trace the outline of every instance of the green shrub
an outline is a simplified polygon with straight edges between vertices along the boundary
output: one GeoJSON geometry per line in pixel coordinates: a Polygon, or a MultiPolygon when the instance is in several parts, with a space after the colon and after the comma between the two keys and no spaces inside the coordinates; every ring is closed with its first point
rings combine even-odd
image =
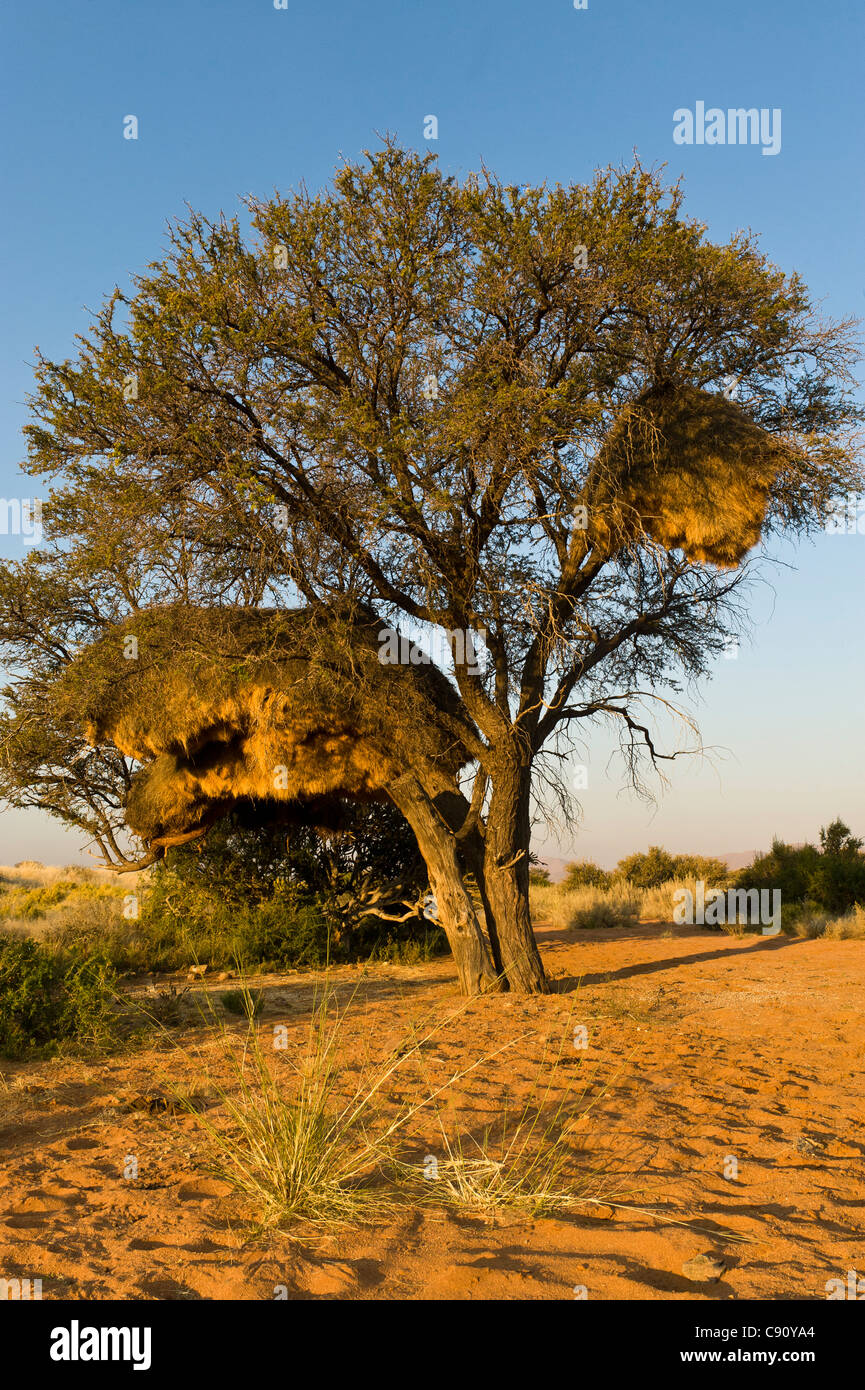
{"type": "Polygon", "coordinates": [[[776,838],[767,854],[757,856],[753,864],[736,875],[735,882],[738,887],[781,890],[782,904],[812,903],[815,909],[831,913],[846,912],[857,903],[865,903],[865,857],[861,852],[861,842],[853,836],[841,820],[837,819],[820,832],[821,849],[810,844],[794,847],[776,838]]]}
{"type": "Polygon", "coordinates": [[[647,852],[638,852],[619,860],[616,871],[617,876],[626,880],[635,887],[647,889],[658,886],[676,877],[674,857],[660,846],[651,846],[647,852]]]}
{"type": "Polygon", "coordinates": [[[116,1033],[116,1015],[112,1006],[115,995],[115,976],[109,964],[102,956],[82,956],[54,951],[28,938],[2,933],[0,937],[0,1054],[11,1059],[36,1054],[51,1054],[68,1047],[90,1049],[108,1044],[116,1033]]]}
{"type": "Polygon", "coordinates": [[[643,889],[658,888],[674,880],[699,879],[715,887],[726,886],[731,877],[729,867],[718,858],[698,855],[671,855],[661,846],[651,846],[647,852],[638,852],[620,860],[616,870],[616,877],[625,880],[635,887],[643,889]]]}
{"type": "Polygon", "coordinates": [[[227,1012],[234,1015],[254,1019],[259,1017],[264,1007],[264,997],[261,991],[252,992],[246,989],[238,989],[221,993],[220,1001],[227,1012]]]}
{"type": "Polygon", "coordinates": [[[606,888],[610,886],[612,875],[591,861],[577,861],[567,864],[564,878],[560,886],[563,892],[569,892],[583,887],[606,888]]]}

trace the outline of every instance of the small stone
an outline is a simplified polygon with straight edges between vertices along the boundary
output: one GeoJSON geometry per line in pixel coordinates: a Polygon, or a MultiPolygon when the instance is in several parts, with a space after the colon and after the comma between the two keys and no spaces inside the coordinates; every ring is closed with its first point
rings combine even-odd
{"type": "Polygon", "coordinates": [[[799,1153],[811,1156],[824,1154],[826,1149],[826,1142],[822,1137],[812,1134],[808,1134],[803,1132],[797,1137],[796,1147],[799,1153]]]}
{"type": "Polygon", "coordinates": [[[713,1252],[704,1252],[686,1261],[682,1266],[683,1275],[694,1282],[707,1283],[713,1283],[718,1282],[725,1272],[727,1267],[724,1259],[713,1252]]]}

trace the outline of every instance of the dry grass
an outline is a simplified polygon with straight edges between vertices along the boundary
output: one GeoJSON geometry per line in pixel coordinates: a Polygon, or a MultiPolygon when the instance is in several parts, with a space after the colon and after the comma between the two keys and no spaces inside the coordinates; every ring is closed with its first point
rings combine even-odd
{"type": "Polygon", "coordinates": [[[566,891],[554,886],[540,885],[531,889],[530,898],[533,915],[540,921],[544,921],[554,926],[568,928],[613,928],[636,925],[642,914],[642,893],[626,884],[614,884],[610,889],[604,889],[587,887],[566,891]]]}
{"type": "Polygon", "coordinates": [[[17,865],[0,867],[0,925],[4,931],[11,931],[43,939],[59,934],[63,936],[69,929],[104,932],[120,927],[123,895],[133,892],[139,874],[128,874],[121,883],[111,871],[77,865],[45,866],[35,861],[25,861],[17,865]]]}
{"type": "Polygon", "coordinates": [[[604,1163],[585,1159],[577,1131],[607,1089],[583,1080],[582,1069],[563,1077],[559,1065],[571,1032],[565,1027],[556,1057],[544,1050],[532,1089],[515,1113],[507,1109],[479,1135],[452,1134],[438,1102],[453,1086],[531,1036],[521,1034],[434,1084],[424,1076],[423,1051],[456,1015],[427,1027],[412,1027],[404,1039],[378,1061],[365,1060],[348,1083],[343,1057],[347,1029],[355,1029],[352,1002],[338,1006],[325,984],[313,1008],[305,1041],[298,1053],[276,1051],[267,1044],[267,1030],[255,1025],[253,997],[245,990],[248,1029],[239,1037],[214,1015],[218,1064],[206,1063],[201,1085],[220,1102],[222,1117],[218,1122],[194,1105],[187,1105],[211,1143],[214,1172],[248,1199],[257,1229],[294,1227],[300,1222],[326,1227],[380,1220],[405,1201],[455,1205],[489,1215],[515,1210],[532,1215],[594,1203],[612,1204],[626,1193],[614,1189],[604,1163]],[[434,1112],[441,1145],[432,1183],[424,1166],[403,1156],[426,1147],[430,1111],[434,1112]],[[415,1076],[414,1098],[394,1104],[393,1093],[407,1069],[415,1076]]]}
{"type": "MultiPolygon", "coordinates": [[[[196,1114],[214,1149],[216,1172],[250,1200],[262,1229],[303,1221],[325,1226],[348,1222],[361,1223],[383,1217],[400,1199],[399,1183],[391,1180],[401,1167],[396,1148],[414,1118],[443,1087],[392,1110],[384,1105],[398,1075],[439,1029],[435,1026],[420,1036],[415,1032],[378,1062],[368,1061],[358,1069],[353,1086],[346,1087],[341,1045],[347,1028],[353,1025],[351,1003],[339,1007],[325,982],[314,1005],[304,1046],[299,1057],[264,1045],[265,1031],[255,1026],[255,1001],[245,986],[248,1029],[240,1040],[214,1015],[221,1068],[207,1070],[207,1085],[219,1098],[229,1126],[216,1125],[205,1115],[196,1114]],[[226,1066],[233,1083],[227,1087],[219,1075],[226,1066]]],[[[444,1084],[451,1084],[474,1068],[475,1062],[444,1084]]]]}
{"type": "Polygon", "coordinates": [[[813,909],[806,908],[782,914],[784,929],[798,937],[810,939],[822,938],[835,940],[848,939],[865,939],[865,905],[857,904],[846,913],[839,916],[813,909]]]}
{"type": "Polygon", "coordinates": [[[510,1110],[506,1101],[500,1116],[479,1133],[450,1135],[440,1108],[435,1109],[443,1157],[426,1156],[432,1199],[488,1216],[513,1211],[533,1218],[604,1201],[609,1204],[631,1193],[614,1189],[608,1173],[608,1163],[586,1157],[578,1132],[609,1088],[582,1079],[582,1070],[576,1083],[561,1076],[561,1061],[570,1030],[565,1029],[557,1054],[550,1060],[546,1048],[530,1091],[516,1110],[510,1110]]]}

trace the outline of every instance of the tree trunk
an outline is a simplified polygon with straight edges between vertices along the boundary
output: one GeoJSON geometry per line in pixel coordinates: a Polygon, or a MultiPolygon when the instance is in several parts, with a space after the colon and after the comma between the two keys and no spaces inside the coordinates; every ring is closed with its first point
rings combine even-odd
{"type": "Polygon", "coordinates": [[[439,921],[447,936],[457,969],[461,993],[469,996],[497,989],[498,981],[472,901],[463,883],[455,838],[417,778],[408,773],[388,786],[389,795],[413,830],[427,868],[431,890],[436,899],[439,921]]]}
{"type": "Polygon", "coordinates": [[[486,824],[485,849],[485,871],[486,889],[497,929],[503,967],[511,988],[519,993],[547,993],[548,988],[532,925],[529,904],[530,791],[530,767],[512,766],[504,768],[493,780],[492,792],[486,824]]]}
{"type": "Polygon", "coordinates": [[[454,834],[461,864],[466,873],[474,877],[483,909],[484,919],[491,957],[502,989],[507,989],[495,921],[486,887],[484,855],[484,840],[479,826],[472,817],[470,804],[459,790],[445,783],[444,789],[429,786],[436,810],[454,834]]]}

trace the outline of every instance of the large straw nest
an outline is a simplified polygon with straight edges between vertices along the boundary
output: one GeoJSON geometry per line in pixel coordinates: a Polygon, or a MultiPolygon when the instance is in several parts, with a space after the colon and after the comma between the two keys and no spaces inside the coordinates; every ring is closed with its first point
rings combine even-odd
{"type": "Polygon", "coordinates": [[[381,623],[370,609],[334,611],[305,609],[288,612],[242,608],[209,609],[176,606],[146,611],[113,629],[77,657],[64,681],[64,698],[76,708],[91,744],[110,743],[145,766],[134,776],[126,808],[127,825],[149,843],[195,830],[245,800],[325,806],[337,798],[382,799],[390,782],[409,769],[453,776],[467,760],[457,695],[446,678],[432,665],[382,665],[378,658],[381,623]]]}
{"type": "Polygon", "coordinates": [[[790,458],[790,446],[763,431],[734,401],[688,386],[666,386],[649,389],[622,411],[612,428],[592,469],[588,487],[590,526],[594,540],[604,548],[614,549],[645,534],[668,550],[679,549],[692,561],[734,569],[761,537],[772,483],[790,458]]]}

